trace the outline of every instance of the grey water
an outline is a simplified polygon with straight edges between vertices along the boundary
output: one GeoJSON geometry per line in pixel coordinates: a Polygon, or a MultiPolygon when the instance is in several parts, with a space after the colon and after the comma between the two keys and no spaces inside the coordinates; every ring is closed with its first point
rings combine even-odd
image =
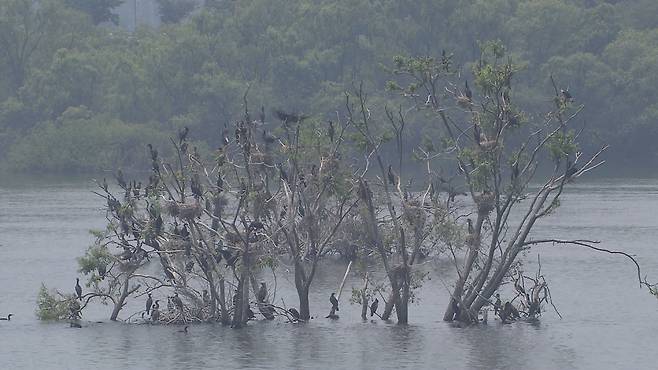
{"type": "MultiPolygon", "coordinates": [[[[445,258],[429,262],[423,267],[431,270],[431,277],[417,293],[418,299],[410,308],[410,325],[404,327],[378,321],[361,322],[359,306],[349,304],[349,292],[363,283],[356,273],[349,276],[341,301],[340,320],[321,319],[328,311],[328,294],[336,289],[346,266],[340,262],[323,265],[314,284],[311,299],[314,319],[306,324],[289,324],[279,321],[251,321],[246,329],[235,330],[219,325],[192,325],[188,334],[179,333],[180,327],[140,325],[107,322],[110,308],[99,304],[85,312],[86,326],[81,329],[70,329],[66,323],[42,323],[35,317],[36,295],[41,284],[67,292],[72,291],[77,273],[76,259],[94,240],[88,231],[104,226],[103,202],[90,192],[95,187],[91,181],[0,181],[0,315],[15,313],[11,321],[0,321],[0,369],[202,369],[209,368],[300,369],[385,369],[389,368],[468,369],[655,369],[657,356],[653,340],[658,333],[658,300],[639,287],[634,266],[622,257],[598,253],[583,248],[550,246],[535,249],[525,256],[524,269],[533,274],[537,267],[537,252],[541,255],[542,271],[549,281],[554,301],[563,319],[551,310],[545,312],[539,324],[516,323],[506,326],[490,319],[488,325],[458,329],[440,320],[448,298],[447,289],[453,280],[452,269],[445,258]]],[[[648,277],[658,279],[658,180],[653,179],[579,181],[564,195],[561,208],[538,226],[535,236],[580,237],[600,240],[603,248],[621,249],[636,256],[648,277]]],[[[283,264],[277,273],[277,298],[293,306],[295,298],[290,271],[283,264]]]]}

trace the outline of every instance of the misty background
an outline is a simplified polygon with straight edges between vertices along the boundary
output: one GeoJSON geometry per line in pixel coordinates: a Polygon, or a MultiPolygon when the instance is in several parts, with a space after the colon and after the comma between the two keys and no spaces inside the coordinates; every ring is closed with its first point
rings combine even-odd
{"type": "MultiPolygon", "coordinates": [[[[499,39],[524,68],[515,78],[515,101],[531,115],[528,119],[539,119],[552,102],[551,74],[585,107],[577,123],[587,128],[583,141],[584,151],[610,144],[605,172],[632,171],[656,162],[658,151],[658,100],[658,3],[654,0],[420,0],[408,1],[378,0],[237,0],[7,0],[0,2],[0,168],[16,172],[65,173],[111,170],[117,167],[139,169],[147,166],[146,142],[160,148],[179,127],[188,126],[195,143],[203,152],[218,146],[221,130],[244,114],[243,97],[248,85],[250,110],[257,117],[262,106],[273,124],[272,109],[279,108],[306,113],[318,120],[328,120],[344,109],[344,94],[363,81],[378,115],[383,115],[384,106],[397,107],[402,101],[385,89],[395,55],[441,55],[443,50],[452,55],[464,78],[470,77],[470,66],[478,60],[480,42],[499,39]]],[[[407,141],[415,146],[432,133],[422,116],[414,119],[407,141]]]]}

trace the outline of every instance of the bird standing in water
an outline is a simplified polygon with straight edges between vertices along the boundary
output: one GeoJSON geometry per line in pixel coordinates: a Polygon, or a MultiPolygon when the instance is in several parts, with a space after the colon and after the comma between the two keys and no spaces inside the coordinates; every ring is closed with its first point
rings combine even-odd
{"type": "Polygon", "coordinates": [[[159,300],[156,300],[155,303],[152,308],[151,313],[151,320],[152,322],[156,322],[158,321],[160,316],[159,305],[159,300]]]}
{"type": "Polygon", "coordinates": [[[378,308],[378,298],[375,298],[375,299],[370,306],[371,313],[370,315],[371,317],[375,315],[378,308]]]}
{"type": "Polygon", "coordinates": [[[79,300],[82,300],[82,288],[79,283],[79,278],[76,278],[76,282],[75,291],[79,300]]]}
{"type": "Polygon", "coordinates": [[[330,297],[330,302],[332,305],[332,309],[335,311],[339,311],[338,303],[339,303],[336,297],[335,298],[335,293],[332,293],[330,297]]]}
{"type": "Polygon", "coordinates": [[[151,293],[149,293],[148,296],[146,303],[146,313],[149,314],[150,314],[151,306],[153,305],[153,301],[151,293]]]}

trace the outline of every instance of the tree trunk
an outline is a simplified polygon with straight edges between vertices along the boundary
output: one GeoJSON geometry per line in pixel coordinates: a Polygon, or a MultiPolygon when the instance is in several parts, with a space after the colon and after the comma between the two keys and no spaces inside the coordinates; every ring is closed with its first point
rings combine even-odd
{"type": "Polygon", "coordinates": [[[392,289],[391,294],[390,294],[385,306],[384,309],[381,319],[385,321],[389,320],[396,302],[397,298],[396,289],[392,289]]]}
{"type": "Polygon", "coordinates": [[[224,325],[228,325],[230,323],[228,310],[226,306],[225,282],[226,281],[222,277],[219,282],[219,287],[220,291],[219,294],[219,301],[221,313],[221,321],[224,325]]]}
{"type": "Polygon", "coordinates": [[[125,300],[129,294],[129,279],[130,273],[127,273],[123,283],[123,285],[119,299],[117,300],[115,304],[112,312],[110,318],[111,321],[117,321],[118,315],[121,309],[123,308],[125,300]]]}
{"type": "Polygon", "coordinates": [[[452,301],[455,300],[460,303],[465,285],[471,271],[480,246],[480,232],[484,218],[479,212],[474,229],[475,233],[470,235],[471,238],[470,243],[469,250],[462,274],[458,280],[452,293],[450,302],[445,311],[443,319],[445,321],[452,321],[455,313],[453,307],[452,301]]]}
{"type": "Polygon", "coordinates": [[[362,320],[366,321],[367,317],[369,302],[367,294],[368,280],[368,274],[366,273],[364,281],[364,286],[361,292],[362,308],[361,316],[362,320]]]}
{"type": "Polygon", "coordinates": [[[299,307],[300,319],[306,321],[310,319],[310,308],[308,295],[309,293],[309,288],[303,263],[299,258],[296,258],[294,267],[295,271],[295,285],[297,292],[299,300],[299,307]]]}

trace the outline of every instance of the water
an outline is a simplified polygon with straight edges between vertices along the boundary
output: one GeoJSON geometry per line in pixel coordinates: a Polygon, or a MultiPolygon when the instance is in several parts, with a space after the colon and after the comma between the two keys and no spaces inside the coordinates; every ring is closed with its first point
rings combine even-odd
{"type": "MultiPolygon", "coordinates": [[[[15,313],[11,321],[0,321],[0,369],[85,369],[115,369],[128,368],[151,369],[252,368],[268,369],[295,368],[323,368],[542,369],[634,369],[655,368],[655,350],[652,340],[658,332],[658,301],[638,286],[633,265],[623,258],[572,247],[545,246],[525,256],[527,271],[534,271],[538,252],[563,320],[549,310],[538,325],[519,323],[503,326],[498,323],[464,329],[454,328],[440,320],[448,297],[446,288],[453,280],[446,260],[427,263],[433,276],[418,293],[421,300],[410,308],[410,326],[402,327],[377,321],[361,323],[359,307],[348,303],[344,292],[338,322],[317,318],[304,325],[294,325],[281,322],[251,322],[246,329],[237,331],[217,325],[193,325],[187,334],[179,333],[180,327],[172,327],[108,323],[109,307],[97,306],[85,313],[85,319],[105,323],[92,323],[82,329],[70,329],[66,323],[41,323],[34,316],[36,294],[41,283],[67,292],[72,290],[76,275],[76,259],[93,240],[88,230],[103,227],[102,201],[92,194],[92,182],[28,182],[0,185],[0,314],[15,313]]],[[[595,182],[578,184],[564,196],[562,209],[537,227],[537,236],[586,237],[603,241],[601,247],[622,249],[637,256],[646,274],[658,280],[658,251],[653,243],[658,237],[658,180],[600,180],[595,182]]],[[[326,315],[328,293],[338,285],[345,266],[333,263],[322,266],[314,283],[311,305],[314,316],[326,315]]],[[[278,297],[294,305],[293,276],[283,267],[278,274],[278,297]]],[[[345,291],[362,285],[357,275],[348,278],[345,291]]]]}

